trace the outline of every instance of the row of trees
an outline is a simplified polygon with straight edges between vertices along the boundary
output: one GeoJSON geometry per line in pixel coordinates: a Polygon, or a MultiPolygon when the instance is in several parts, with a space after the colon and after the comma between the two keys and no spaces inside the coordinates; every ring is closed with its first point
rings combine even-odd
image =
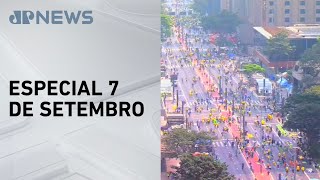
{"type": "Polygon", "coordinates": [[[304,76],[302,82],[303,80],[304,89],[319,84],[320,80],[319,74],[320,72],[320,41],[318,38],[318,42],[312,46],[312,48],[307,49],[302,56],[302,57],[299,62],[299,64],[303,70],[304,76]]]}
{"type": "Polygon", "coordinates": [[[170,16],[165,14],[161,14],[161,40],[163,41],[167,38],[171,36],[172,32],[172,28],[174,23],[173,19],[174,18],[170,16]]]}
{"type": "Polygon", "coordinates": [[[172,157],[177,157],[182,154],[185,153],[191,153],[195,151],[194,146],[197,143],[201,147],[202,145],[206,145],[206,142],[211,141],[212,137],[205,132],[200,132],[198,133],[194,131],[189,131],[185,129],[174,129],[174,130],[167,134],[163,137],[162,141],[165,145],[167,150],[171,152],[174,152],[172,157]]]}
{"type": "MultiPolygon", "coordinates": [[[[299,94],[294,94],[287,99],[286,103],[282,109],[283,113],[288,115],[284,127],[288,129],[298,130],[304,133],[307,140],[302,148],[309,153],[310,157],[320,160],[320,124],[319,120],[320,114],[320,88],[319,84],[320,80],[319,76],[320,68],[320,40],[314,45],[305,51],[300,57],[299,64],[303,71],[303,77],[302,81],[303,87],[299,94]]],[[[282,32],[267,41],[267,45],[264,52],[268,56],[270,60],[288,60],[292,55],[295,50],[295,47],[291,45],[288,36],[287,32],[282,32]]]]}
{"type": "Polygon", "coordinates": [[[173,157],[180,159],[180,163],[179,167],[172,167],[177,170],[173,174],[174,178],[178,180],[186,180],[190,179],[199,180],[217,180],[221,179],[228,180],[233,180],[234,176],[228,173],[227,165],[216,160],[211,156],[207,154],[203,154],[199,153],[196,156],[196,151],[205,147],[210,144],[213,139],[207,132],[196,132],[184,129],[174,129],[168,133],[163,136],[162,141],[167,151],[171,152],[171,155],[166,155],[172,158],[173,157]],[[195,148],[195,144],[198,144],[199,149],[195,148]]]}
{"type": "Polygon", "coordinates": [[[315,86],[308,89],[303,93],[294,95],[288,98],[285,105],[282,110],[286,114],[288,114],[287,120],[283,126],[288,129],[298,130],[304,133],[307,139],[306,146],[301,147],[309,153],[310,157],[317,160],[320,160],[320,124],[319,120],[320,114],[320,86],[315,86]]]}
{"type": "Polygon", "coordinates": [[[231,33],[236,32],[236,29],[237,27],[241,22],[237,15],[233,13],[226,11],[222,11],[222,12],[216,15],[204,16],[201,19],[201,24],[204,29],[210,31],[210,32],[227,33],[231,33]]]}

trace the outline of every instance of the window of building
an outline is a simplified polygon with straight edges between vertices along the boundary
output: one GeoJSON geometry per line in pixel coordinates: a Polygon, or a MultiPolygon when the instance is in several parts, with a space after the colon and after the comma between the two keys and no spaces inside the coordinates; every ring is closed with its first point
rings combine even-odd
{"type": "Polygon", "coordinates": [[[300,9],[300,14],[305,14],[306,13],[305,9],[300,9]]]}
{"type": "Polygon", "coordinates": [[[316,14],[320,14],[320,9],[316,9],[316,14]]]}
{"type": "Polygon", "coordinates": [[[285,9],[285,14],[290,14],[290,9],[285,9]]]}
{"type": "Polygon", "coordinates": [[[273,18],[269,18],[269,23],[272,23],[273,22],[273,18]]]}
{"type": "Polygon", "coordinates": [[[305,1],[300,1],[300,5],[303,6],[305,5],[305,1]]]}
{"type": "Polygon", "coordinates": [[[273,9],[270,9],[269,12],[269,14],[273,14],[273,9]]]}
{"type": "Polygon", "coordinates": [[[286,17],[285,20],[285,22],[290,22],[290,18],[288,17],[286,17]]]}
{"type": "Polygon", "coordinates": [[[273,1],[269,1],[269,5],[272,6],[274,5],[274,2],[273,1]]]}
{"type": "Polygon", "coordinates": [[[285,6],[290,6],[290,1],[285,1],[285,6]]]}
{"type": "Polygon", "coordinates": [[[316,5],[320,5],[320,1],[316,1],[316,5]]]}
{"type": "Polygon", "coordinates": [[[300,22],[305,22],[305,18],[303,17],[301,17],[300,20],[300,22]]]}
{"type": "Polygon", "coordinates": [[[320,22],[320,17],[317,17],[316,20],[316,22],[320,22]]]}

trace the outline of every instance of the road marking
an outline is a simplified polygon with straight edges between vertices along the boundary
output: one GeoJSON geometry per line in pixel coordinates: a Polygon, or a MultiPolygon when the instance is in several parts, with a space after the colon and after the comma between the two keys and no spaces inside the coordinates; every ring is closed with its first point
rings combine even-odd
{"type": "Polygon", "coordinates": [[[309,180],[310,180],[310,177],[308,176],[306,172],[304,172],[304,173],[309,180]]]}

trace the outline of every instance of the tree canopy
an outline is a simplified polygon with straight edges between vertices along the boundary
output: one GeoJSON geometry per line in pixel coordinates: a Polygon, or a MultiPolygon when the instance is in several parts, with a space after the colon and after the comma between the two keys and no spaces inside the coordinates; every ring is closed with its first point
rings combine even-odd
{"type": "Polygon", "coordinates": [[[168,150],[171,151],[175,152],[175,156],[178,156],[179,154],[188,153],[194,152],[194,145],[196,144],[203,145],[210,144],[212,139],[212,137],[206,132],[200,132],[198,133],[193,131],[189,131],[185,129],[181,129],[177,128],[178,129],[174,129],[167,134],[163,137],[162,141],[168,150]]]}
{"type": "Polygon", "coordinates": [[[290,59],[290,57],[294,51],[295,49],[295,47],[291,45],[287,33],[283,31],[279,33],[273,37],[269,39],[268,39],[266,48],[264,49],[264,53],[268,56],[269,60],[274,61],[286,61],[290,59]]]}
{"type": "Polygon", "coordinates": [[[259,65],[255,64],[247,64],[243,66],[244,72],[249,75],[251,75],[255,73],[264,73],[265,71],[266,70],[259,65]]]}
{"type": "Polygon", "coordinates": [[[288,129],[292,129],[296,130],[297,129],[300,131],[305,133],[308,140],[307,145],[308,145],[306,151],[308,151],[311,157],[318,159],[320,159],[320,151],[319,147],[320,147],[319,141],[320,135],[320,123],[319,119],[320,115],[320,86],[310,88],[301,94],[296,94],[288,98],[282,110],[288,114],[288,119],[283,126],[288,129]]]}
{"type": "Polygon", "coordinates": [[[173,174],[176,180],[231,180],[235,179],[233,175],[229,174],[228,170],[227,169],[227,165],[216,160],[214,160],[212,156],[205,155],[195,156],[191,155],[193,154],[185,154],[181,156],[181,158],[180,167],[174,167],[177,171],[173,174]]]}
{"type": "Polygon", "coordinates": [[[204,29],[207,30],[214,32],[225,33],[230,33],[235,32],[237,27],[241,22],[238,16],[234,13],[233,13],[226,11],[222,11],[221,13],[217,15],[203,16],[201,19],[201,24],[204,29]]]}
{"type": "Polygon", "coordinates": [[[165,14],[161,14],[161,39],[164,40],[166,38],[171,36],[171,32],[173,31],[171,31],[173,24],[173,18],[170,16],[165,14]]]}
{"type": "Polygon", "coordinates": [[[303,69],[305,74],[308,74],[314,77],[318,76],[318,75],[320,71],[320,42],[318,39],[318,42],[311,47],[313,48],[308,48],[303,54],[300,60],[300,64],[303,69]]]}
{"type": "Polygon", "coordinates": [[[193,5],[192,3],[191,7],[193,10],[201,15],[204,15],[208,13],[207,10],[209,6],[209,0],[194,0],[193,5]]]}
{"type": "Polygon", "coordinates": [[[320,96],[320,85],[316,85],[318,86],[314,86],[310,88],[305,91],[306,94],[311,94],[315,95],[320,96]]]}

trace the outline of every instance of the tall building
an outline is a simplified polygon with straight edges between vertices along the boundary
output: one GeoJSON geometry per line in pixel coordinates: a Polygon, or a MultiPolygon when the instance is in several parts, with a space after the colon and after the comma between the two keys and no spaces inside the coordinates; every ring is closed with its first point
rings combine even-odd
{"type": "Polygon", "coordinates": [[[220,6],[221,10],[225,10],[237,13],[240,18],[247,21],[254,26],[289,26],[295,24],[316,24],[320,23],[320,0],[220,0],[220,6]]]}
{"type": "MultiPolygon", "coordinates": [[[[247,19],[249,13],[248,12],[249,0],[219,0],[219,4],[216,0],[216,5],[219,6],[220,4],[220,12],[224,10],[232,12],[237,14],[240,18],[244,20],[247,19]]],[[[213,1],[215,0],[211,0],[213,1]]]]}
{"type": "Polygon", "coordinates": [[[231,5],[231,1],[233,0],[220,0],[220,8],[223,12],[223,10],[232,11],[231,5]]]}
{"type": "Polygon", "coordinates": [[[252,25],[257,26],[289,26],[295,24],[315,24],[320,23],[320,0],[247,0],[248,2],[247,4],[243,4],[240,8],[248,9],[248,20],[252,25]]]}

